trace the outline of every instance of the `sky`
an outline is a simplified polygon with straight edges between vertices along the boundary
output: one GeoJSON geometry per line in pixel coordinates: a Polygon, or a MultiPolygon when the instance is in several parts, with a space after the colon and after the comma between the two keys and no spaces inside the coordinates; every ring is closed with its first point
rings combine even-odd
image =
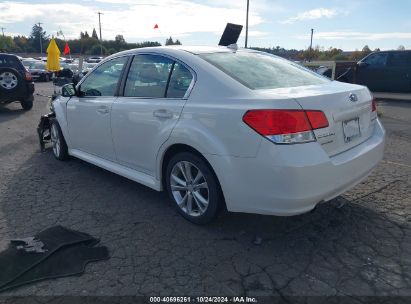
{"type": "MultiPolygon", "coordinates": [[[[118,34],[122,34],[127,42],[158,41],[163,44],[167,36],[171,36],[186,45],[217,45],[227,22],[245,25],[247,0],[75,0],[67,1],[35,0],[0,1],[0,27],[4,28],[5,34],[28,36],[34,23],[40,22],[47,33],[55,36],[60,29],[66,38],[78,38],[81,31],[88,31],[90,36],[94,27],[98,31],[98,11],[102,12],[101,18],[103,39],[113,39],[118,34]],[[154,29],[154,24],[158,24],[159,29],[154,29]]],[[[310,30],[314,29],[314,44],[325,48],[334,47],[349,51],[360,49],[366,44],[372,49],[397,49],[400,44],[411,50],[411,0],[250,0],[249,35],[249,46],[260,47],[272,47],[279,46],[289,49],[306,49],[310,42],[310,30]]],[[[244,46],[245,28],[237,44],[244,46]]]]}

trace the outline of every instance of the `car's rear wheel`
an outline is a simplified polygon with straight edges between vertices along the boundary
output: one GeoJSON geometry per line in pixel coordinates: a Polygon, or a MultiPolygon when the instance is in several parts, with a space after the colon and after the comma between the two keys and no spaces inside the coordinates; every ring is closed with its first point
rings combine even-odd
{"type": "Polygon", "coordinates": [[[222,193],[217,179],[206,161],[194,154],[187,152],[177,154],[171,158],[167,166],[166,173],[166,186],[169,196],[177,210],[183,217],[192,222],[198,224],[204,224],[209,222],[215,218],[220,208],[222,200],[222,193]]]}
{"type": "Polygon", "coordinates": [[[54,156],[59,160],[64,160],[68,158],[68,149],[63,135],[60,127],[57,121],[53,120],[51,124],[50,132],[51,138],[52,147],[54,156]]]}
{"type": "Polygon", "coordinates": [[[33,105],[33,99],[31,98],[28,98],[21,100],[20,103],[23,109],[27,111],[31,109],[32,109],[33,105]]]}

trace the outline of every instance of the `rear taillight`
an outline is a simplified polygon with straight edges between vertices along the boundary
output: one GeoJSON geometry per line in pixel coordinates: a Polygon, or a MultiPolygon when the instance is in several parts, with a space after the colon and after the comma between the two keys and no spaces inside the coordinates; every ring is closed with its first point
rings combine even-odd
{"type": "Polygon", "coordinates": [[[25,80],[29,81],[33,81],[31,80],[33,79],[31,74],[29,72],[25,72],[25,80]]]}
{"type": "Polygon", "coordinates": [[[258,133],[276,143],[285,144],[308,142],[315,141],[315,137],[313,131],[311,130],[328,127],[328,121],[325,115],[322,111],[308,110],[248,110],[243,117],[244,122],[258,133]]]}
{"type": "Polygon", "coordinates": [[[372,112],[375,112],[377,109],[376,103],[376,99],[374,98],[372,101],[372,112]]]}

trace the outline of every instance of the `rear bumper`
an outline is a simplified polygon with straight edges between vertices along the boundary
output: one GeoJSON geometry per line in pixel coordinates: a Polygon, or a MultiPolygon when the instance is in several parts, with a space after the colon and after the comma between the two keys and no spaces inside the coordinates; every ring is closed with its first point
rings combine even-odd
{"type": "Polygon", "coordinates": [[[214,169],[221,183],[227,206],[229,211],[289,216],[304,213],[311,210],[320,202],[329,200],[343,193],[357,184],[367,177],[383,157],[385,132],[378,119],[373,134],[368,140],[353,148],[330,158],[317,142],[298,145],[280,146],[264,140],[256,158],[240,158],[206,155],[214,169]]]}
{"type": "Polygon", "coordinates": [[[32,82],[25,82],[21,87],[21,88],[15,91],[9,93],[7,92],[2,91],[0,95],[0,103],[10,103],[16,101],[26,100],[29,99],[33,100],[34,98],[33,94],[35,90],[34,83],[32,82]]]}

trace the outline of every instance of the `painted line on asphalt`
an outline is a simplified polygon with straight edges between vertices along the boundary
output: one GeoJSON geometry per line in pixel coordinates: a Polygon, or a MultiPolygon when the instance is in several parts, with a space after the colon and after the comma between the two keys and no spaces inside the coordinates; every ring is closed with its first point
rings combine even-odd
{"type": "Polygon", "coordinates": [[[382,160],[382,162],[390,164],[392,164],[405,167],[410,168],[411,168],[411,165],[404,164],[390,161],[384,160],[382,160]]]}

